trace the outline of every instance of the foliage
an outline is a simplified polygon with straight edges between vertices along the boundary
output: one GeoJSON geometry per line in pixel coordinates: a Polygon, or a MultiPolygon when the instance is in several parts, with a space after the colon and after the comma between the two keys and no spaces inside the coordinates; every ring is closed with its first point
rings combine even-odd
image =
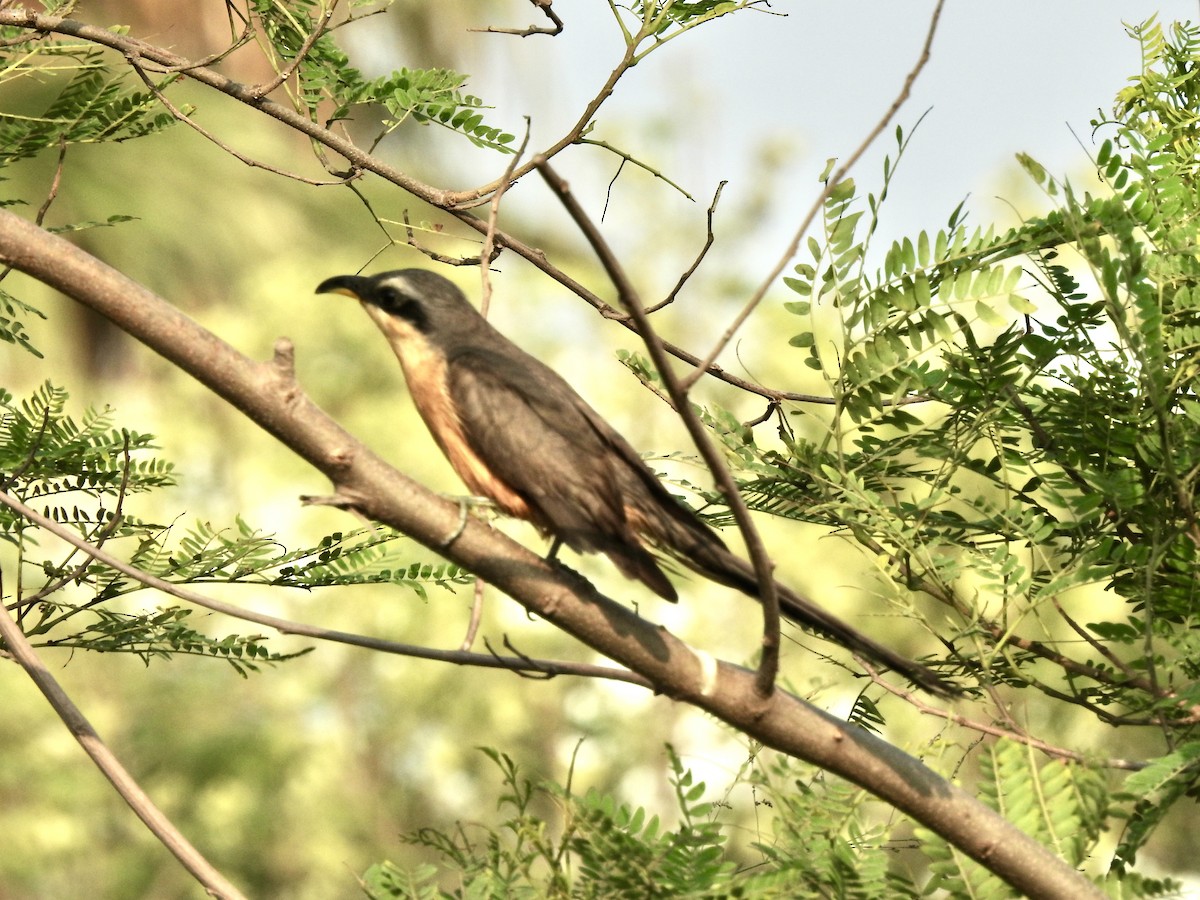
{"type": "MultiPolygon", "coordinates": [[[[55,148],[62,158],[69,146],[125,141],[158,133],[175,124],[176,118],[161,108],[155,92],[129,89],[130,74],[105,63],[105,51],[80,41],[52,40],[17,29],[4,28],[4,53],[0,55],[0,169],[9,169],[18,161],[30,159],[55,148]]],[[[0,340],[19,346],[36,357],[42,356],[28,338],[22,319],[31,316],[46,318],[39,309],[0,288],[0,340]]],[[[101,222],[76,222],[51,229],[60,233],[128,221],[130,217],[115,213],[101,222]]],[[[0,207],[20,205],[23,201],[11,196],[0,200],[0,207]]],[[[46,10],[53,13],[59,4],[49,3],[46,10]]]]}
{"type": "MultiPolygon", "coordinates": [[[[499,808],[508,816],[497,826],[459,824],[452,832],[426,828],[405,837],[406,842],[432,850],[442,867],[423,863],[406,868],[387,861],[373,866],[364,876],[364,892],[373,900],[400,898],[523,896],[536,897],[764,897],[915,898],[940,890],[948,896],[1015,897],[1002,881],[925,829],[917,829],[918,844],[929,863],[928,880],[918,878],[897,864],[896,850],[914,846],[912,840],[891,833],[895,825],[873,821],[869,798],[861,791],[784,757],[756,750],[719,801],[702,801],[706,791],[668,746],[678,825],[669,827],[642,807],[634,808],[592,791],[577,797],[569,787],[550,782],[533,785],[507,755],[491,749],[483,750],[500,770],[504,786],[499,808]],[[730,846],[737,810],[728,798],[752,788],[758,834],[748,849],[730,846]],[[538,809],[548,800],[556,813],[551,820],[538,809]],[[748,863],[747,850],[759,858],[748,863]]],[[[983,753],[980,792],[987,803],[1078,866],[1095,852],[1106,819],[1109,797],[1103,778],[1088,766],[1051,760],[1039,766],[1029,749],[1014,742],[1001,742],[983,753]]],[[[1168,880],[1114,878],[1114,887],[1125,897],[1173,896],[1179,886],[1168,880]]]]}
{"type": "Polygon", "coordinates": [[[1145,768],[1129,777],[1124,784],[1123,799],[1133,801],[1124,832],[1114,855],[1113,870],[1123,876],[1133,864],[1138,850],[1147,840],[1176,802],[1186,797],[1195,798],[1200,780],[1200,742],[1193,740],[1183,744],[1168,754],[1155,760],[1145,768]]]}
{"type": "Polygon", "coordinates": [[[632,0],[628,5],[609,0],[609,5],[636,63],[666,42],[715,19],[747,9],[765,10],[770,4],[764,0],[672,0],[632,0]],[[637,52],[645,40],[650,46],[637,52]]]}
{"type": "MultiPolygon", "coordinates": [[[[1108,813],[1108,794],[1101,775],[1083,765],[1052,760],[1039,764],[1031,751],[1014,742],[1002,741],[982,755],[979,791],[983,800],[1027,833],[1038,837],[1074,866],[1080,866],[1094,853],[1108,813]]],[[[937,888],[952,896],[1004,898],[1017,896],[1009,886],[927,830],[919,827],[916,834],[924,841],[932,875],[927,890],[937,888]]],[[[1175,896],[1181,887],[1171,880],[1125,879],[1122,872],[1113,872],[1107,885],[1124,897],[1175,896]]]]}
{"type": "Polygon", "coordinates": [[[44,320],[45,316],[38,309],[0,289],[0,340],[18,346],[35,357],[41,358],[41,352],[33,345],[22,321],[18,316],[35,316],[44,320]]]}
{"type": "Polygon", "coordinates": [[[908,841],[892,834],[893,825],[874,820],[867,795],[856,787],[827,778],[825,774],[780,757],[766,757],[767,763],[752,773],[751,782],[755,787],[756,803],[771,812],[771,829],[755,841],[753,847],[763,854],[763,870],[757,877],[779,882],[786,896],[865,898],[879,897],[914,898],[919,894],[914,877],[895,864],[895,849],[908,841]]]}
{"type": "MultiPolygon", "coordinates": [[[[1195,488],[1200,472],[1200,183],[1200,29],[1150,22],[1131,28],[1145,64],[1097,126],[1096,186],[1082,190],[1024,155],[1018,161],[1055,208],[1005,232],[970,226],[963,205],[950,212],[944,228],[879,243],[880,212],[911,137],[899,127],[877,191],[864,195],[852,179],[833,185],[805,259],[787,280],[797,359],[824,379],[830,402],[825,409],[777,400],[777,442],[770,444],[727,409],[701,408],[755,509],[842,535],[880,569],[879,590],[899,614],[927,619],[942,648],[929,662],[980,695],[1009,687],[1115,726],[1152,726],[1159,741],[1115,793],[1098,773],[1107,762],[1040,761],[1017,739],[978,752],[980,792],[997,810],[1080,867],[1114,819],[1125,823],[1105,886],[1126,896],[1156,896],[1175,889],[1132,872],[1138,854],[1169,812],[1197,795],[1195,711],[1200,704],[1195,488]]],[[[753,843],[754,865],[729,841],[737,826],[671,752],[676,825],[600,792],[526,780],[504,752],[486,750],[505,783],[500,827],[421,828],[406,839],[444,866],[379,864],[364,879],[370,896],[915,896],[939,889],[953,895],[1008,896],[1008,887],[932,834],[921,832],[919,852],[933,875],[927,884],[892,862],[892,828],[875,820],[860,790],[779,761],[749,778],[772,818],[753,843]]],[[[232,526],[158,524],[136,517],[134,497],[167,490],[176,478],[149,435],[118,426],[111,409],[70,416],[65,391],[48,383],[21,401],[0,391],[0,470],[3,490],[84,538],[173,585],[213,584],[302,589],[387,583],[417,594],[469,580],[459,569],[410,562],[386,529],[335,533],[310,546],[293,547],[237,518],[232,526]]],[[[137,604],[142,583],[55,543],[42,528],[3,507],[0,534],[6,553],[3,597],[34,644],[163,659],[189,655],[225,660],[241,675],[287,659],[258,634],[207,635],[190,606],[137,604]]],[[[375,142],[409,122],[438,125],[476,146],[511,154],[514,135],[492,123],[458,71],[402,67],[374,79],[362,75],[334,38],[383,6],[358,1],[333,29],[318,0],[251,0],[247,23],[296,107],[314,123],[375,123],[375,142]]],[[[177,72],[140,91],[87,43],[8,30],[0,82],[0,165],[8,168],[82,144],[125,141],[160,133],[176,120],[159,102],[181,80],[177,72]]],[[[609,6],[626,42],[625,67],[692,28],[761,2],[638,0],[609,6]]],[[[22,321],[41,312],[0,290],[0,338],[38,357],[22,321]]],[[[883,704],[863,693],[848,718],[861,728],[884,731],[883,704]]],[[[729,519],[718,495],[684,482],[717,525],[729,519]]],[[[626,362],[654,390],[658,377],[634,354],[626,362]]]]}
{"type": "Polygon", "coordinates": [[[164,545],[165,533],[143,541],[131,561],[150,574],[197,583],[204,582],[254,584],[310,590],[321,587],[344,587],[366,584],[390,584],[407,589],[425,599],[427,585],[447,586],[469,582],[470,576],[453,565],[406,564],[392,569],[396,561],[391,551],[403,535],[384,527],[329,534],[313,547],[287,548],[272,535],[260,533],[239,518],[232,529],[216,529],[204,522],[183,535],[174,551],[164,545]]]}
{"type": "MultiPolygon", "coordinates": [[[[1040,166],[1025,165],[1060,208],[1003,235],[966,227],[956,209],[944,230],[892,243],[878,269],[869,266],[880,198],[859,199],[853,182],[837,185],[825,207],[824,241],[809,241],[813,264],[801,264],[789,284],[802,298],[787,305],[807,326],[791,341],[824,376],[835,404],[817,440],[786,433],[787,454],[762,453],[748,487],[757,507],[848,533],[884,564],[892,596],[903,609],[909,591],[924,593],[952,611],[961,623],[945,666],[1051,692],[1066,688],[1073,702],[1109,721],[1116,707],[1166,728],[1191,729],[1200,664],[1195,641],[1197,523],[1192,499],[1200,466],[1195,341],[1200,282],[1197,167],[1186,140],[1164,133],[1162,106],[1174,100],[1154,71],[1196,71],[1195,31],[1179,29],[1177,42],[1150,39],[1141,34],[1149,63],[1140,93],[1126,91],[1096,162],[1108,190],[1096,195],[1048,179],[1040,166]],[[1114,621],[1077,620],[1076,597],[1093,585],[1124,601],[1124,612],[1114,621]],[[1060,254],[1075,248],[1085,272],[1072,271],[1060,254]],[[1031,260],[1026,266],[1004,262],[1020,254],[1031,260]]],[[[885,187],[895,170],[885,163],[885,187]]]]}
{"type": "MultiPolygon", "coordinates": [[[[155,92],[128,90],[129,73],[114,70],[104,62],[106,54],[100,49],[75,41],[45,41],[34,35],[21,42],[18,35],[8,35],[16,43],[8,47],[10,55],[0,70],[0,103],[6,92],[13,96],[16,84],[31,79],[58,83],[57,70],[73,71],[74,75],[45,101],[23,102],[21,111],[0,111],[0,169],[22,159],[33,157],[47,149],[77,144],[123,141],[154,134],[176,123],[172,113],[160,109],[155,92]]],[[[17,96],[22,100],[29,95],[24,91],[17,96]]]]}
{"type": "Polygon", "coordinates": [[[632,807],[591,789],[580,797],[567,786],[549,782],[533,785],[507,755],[488,748],[483,750],[501,771],[504,787],[499,806],[509,816],[497,827],[459,825],[453,832],[425,829],[406,836],[405,841],[434,851],[444,869],[424,864],[407,869],[388,862],[375,865],[364,877],[364,891],[373,900],[398,897],[480,897],[509,896],[548,897],[841,897],[917,896],[905,876],[889,870],[888,857],[859,826],[856,792],[809,774],[805,785],[793,764],[782,757],[772,764],[772,777],[745,774],[755,769],[754,758],[724,794],[754,782],[758,807],[773,810],[776,832],[753,844],[759,860],[748,866],[727,843],[729,801],[704,801],[708,786],[697,780],[668,745],[677,825],[669,826],[642,807],[632,807]],[[556,813],[552,822],[538,809],[548,801],[556,813]]]}
{"type": "MultiPolygon", "coordinates": [[[[424,598],[428,584],[447,586],[466,577],[455,567],[395,563],[396,533],[383,528],[328,535],[314,547],[288,548],[239,519],[232,529],[216,529],[204,522],[185,533],[174,547],[168,544],[174,528],[137,519],[127,509],[131,495],[159,490],[174,483],[173,466],[149,453],[155,449],[152,436],[114,427],[112,410],[90,411],[79,422],[66,412],[68,396],[63,389],[47,384],[19,404],[9,393],[0,391],[0,467],[3,490],[98,547],[124,546],[130,565],[172,584],[252,584],[306,589],[376,583],[396,584],[424,598]]],[[[15,548],[17,576],[11,601],[26,634],[35,645],[134,654],[146,661],[189,655],[222,659],[242,674],[298,655],[271,652],[263,635],[208,636],[196,628],[196,611],[176,606],[129,612],[116,601],[146,589],[145,584],[71,549],[55,557],[41,529],[6,506],[0,506],[0,540],[15,548]]]]}
{"type": "MultiPolygon", "coordinates": [[[[1128,821],[1113,867],[1121,873],[1172,805],[1195,795],[1194,742],[1173,743],[1192,732],[1200,685],[1196,569],[1199,530],[1194,503],[1200,460],[1200,401],[1196,387],[1200,302],[1200,187],[1195,151],[1195,86],[1200,65],[1200,30],[1178,25],[1167,36],[1153,20],[1130,31],[1141,45],[1147,68],[1120,96],[1095,162],[1103,189],[1092,193],[1052,179],[1028,156],[1020,162],[1058,207],[1003,234],[966,226],[960,206],[942,231],[893,241],[876,268],[870,263],[880,206],[897,169],[885,159],[883,191],[861,198],[853,181],[836,185],[824,209],[824,239],[808,241],[812,262],[799,265],[787,283],[800,297],[786,307],[806,324],[791,342],[824,377],[834,404],[812,439],[780,423],[787,453],[763,449],[728,429],[726,442],[755,508],[850,535],[882,566],[894,608],[914,616],[914,593],[944,605],[960,622],[944,666],[995,683],[1033,687],[1114,724],[1151,723],[1165,733],[1167,754],[1127,781],[1128,821]],[[1115,619],[1088,613],[1078,600],[1098,588],[1123,603],[1115,619]]],[[[908,141],[897,129],[897,160],[908,141]]]]}
{"type": "MultiPolygon", "coordinates": [[[[164,461],[139,455],[154,448],[152,436],[113,427],[112,410],[88,411],[80,422],[66,414],[67,391],[48,382],[19,404],[9,392],[0,392],[0,469],[6,473],[5,489],[26,502],[39,502],[55,520],[86,528],[110,527],[119,537],[133,534],[145,524],[119,514],[127,495],[162,488],[173,483],[172,465],[164,461]],[[94,510],[80,507],[81,497],[99,504],[94,510]],[[114,510],[104,508],[105,497],[112,499],[114,510]]],[[[0,537],[15,544],[34,526],[8,509],[0,514],[0,537]]]]}
{"type": "MultiPolygon", "coordinates": [[[[353,108],[380,104],[388,114],[377,140],[410,119],[421,124],[438,124],[462,135],[478,146],[511,154],[514,135],[485,123],[481,110],[487,108],[479,97],[461,92],[467,77],[448,69],[402,69],[375,79],[366,79],[334,41],[330,32],[318,37],[298,60],[300,89],[296,103],[317,121],[318,110],[332,101],[333,109],[324,116],[327,125],[349,117],[353,108]]],[[[297,63],[296,57],[317,28],[324,28],[325,17],[315,0],[289,4],[273,0],[254,0],[253,10],[262,23],[268,52],[278,57],[278,67],[297,63]]]]}

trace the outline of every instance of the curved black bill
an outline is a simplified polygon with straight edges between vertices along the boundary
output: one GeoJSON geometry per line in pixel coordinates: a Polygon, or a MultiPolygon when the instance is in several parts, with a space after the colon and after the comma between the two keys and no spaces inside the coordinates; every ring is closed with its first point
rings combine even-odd
{"type": "Polygon", "coordinates": [[[335,293],[361,300],[367,295],[371,279],[355,275],[341,275],[329,278],[321,282],[317,287],[315,292],[319,294],[326,293],[335,293]]]}

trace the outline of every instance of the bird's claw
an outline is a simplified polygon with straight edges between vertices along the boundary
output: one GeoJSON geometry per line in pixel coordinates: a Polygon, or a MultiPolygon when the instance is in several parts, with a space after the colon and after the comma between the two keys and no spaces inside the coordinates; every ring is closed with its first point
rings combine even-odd
{"type": "Polygon", "coordinates": [[[459,507],[459,519],[455,527],[450,534],[439,542],[439,549],[446,549],[458,539],[465,529],[471,511],[476,508],[495,508],[495,504],[488,498],[476,496],[443,496],[457,503],[459,507]]]}

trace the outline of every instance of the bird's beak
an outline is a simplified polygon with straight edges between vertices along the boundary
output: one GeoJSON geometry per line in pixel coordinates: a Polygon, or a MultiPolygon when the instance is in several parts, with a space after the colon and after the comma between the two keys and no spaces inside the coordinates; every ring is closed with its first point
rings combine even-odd
{"type": "Polygon", "coordinates": [[[369,293],[370,279],[361,276],[349,275],[342,275],[329,278],[320,283],[316,289],[317,294],[330,293],[340,294],[362,301],[369,293]]]}

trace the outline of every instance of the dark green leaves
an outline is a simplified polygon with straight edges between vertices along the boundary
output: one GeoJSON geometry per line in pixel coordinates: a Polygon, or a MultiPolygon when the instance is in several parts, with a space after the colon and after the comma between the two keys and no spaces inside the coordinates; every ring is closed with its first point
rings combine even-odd
{"type": "Polygon", "coordinates": [[[23,323],[23,318],[35,316],[44,320],[45,316],[40,310],[22,301],[0,288],[0,340],[20,347],[37,358],[41,358],[42,354],[31,342],[23,323]]]}
{"type": "Polygon", "coordinates": [[[158,102],[152,92],[129,90],[126,86],[129,75],[113,71],[104,63],[104,51],[53,43],[46,44],[31,37],[27,50],[28,55],[5,72],[5,92],[9,99],[0,115],[0,167],[60,145],[127,140],[152,134],[175,123],[171,114],[158,108],[158,102]],[[51,64],[49,58],[69,54],[76,74],[56,89],[48,101],[31,94],[21,97],[15,95],[17,85],[24,83],[17,76],[29,76],[51,64]],[[13,111],[14,106],[24,106],[20,113],[13,111]]]}
{"type": "MultiPolygon", "coordinates": [[[[153,436],[113,426],[113,411],[89,412],[77,419],[67,413],[67,394],[49,383],[21,402],[0,391],[0,472],[5,492],[144,572],[177,585],[244,584],[305,589],[373,583],[396,585],[422,598],[431,584],[446,587],[467,579],[457,567],[413,562],[396,550],[406,546],[395,532],[381,528],[329,535],[313,547],[289,548],[272,535],[261,533],[239,518],[230,529],[216,529],[204,522],[176,537],[179,526],[163,526],[140,520],[131,510],[133,496],[173,484],[173,466],[156,456],[153,436]]],[[[147,590],[141,581],[75,552],[63,553],[35,524],[0,506],[0,537],[18,550],[23,576],[6,582],[15,592],[3,600],[16,606],[21,627],[34,644],[136,654],[147,662],[183,654],[221,659],[243,674],[292,657],[271,652],[260,635],[215,637],[194,626],[191,611],[175,607],[132,612],[128,603],[113,609],[112,601],[147,590]]]]}
{"type": "Polygon", "coordinates": [[[279,66],[292,65],[297,53],[306,49],[297,69],[300,77],[299,102],[316,122],[319,111],[327,123],[352,117],[354,108],[377,103],[389,113],[382,126],[389,132],[409,119],[422,124],[437,124],[459,133],[478,146],[509,153],[515,135],[486,123],[482,112],[488,108],[480,98],[462,91],[467,77],[450,69],[401,69],[376,79],[367,79],[351,64],[348,56],[337,46],[332,33],[325,33],[305,49],[305,43],[324,18],[316,3],[301,2],[288,9],[273,2],[258,2],[255,7],[279,57],[279,66]]]}
{"type": "Polygon", "coordinates": [[[392,119],[386,123],[389,128],[397,126],[410,117],[422,124],[439,124],[464,135],[475,145],[512,153],[510,145],[515,135],[485,124],[481,110],[487,108],[479,98],[459,90],[465,83],[465,77],[451,70],[441,69],[414,70],[402,69],[392,75],[374,82],[364,94],[364,100],[374,99],[386,108],[392,119]]]}

